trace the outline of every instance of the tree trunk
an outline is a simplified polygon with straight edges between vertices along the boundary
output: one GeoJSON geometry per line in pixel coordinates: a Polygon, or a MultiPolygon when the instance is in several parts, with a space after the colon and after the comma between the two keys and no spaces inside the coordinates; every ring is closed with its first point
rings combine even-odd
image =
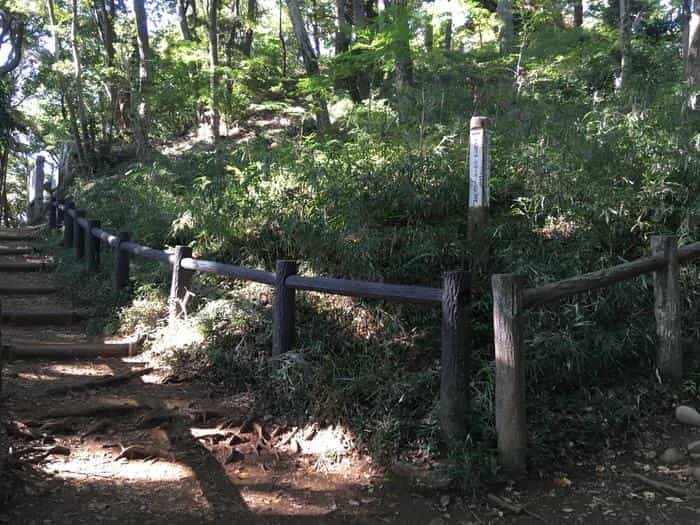
{"type": "MultiPolygon", "coordinates": [[[[364,0],[352,0],[352,18],[356,34],[366,26],[367,18],[367,6],[364,0]]],[[[355,101],[358,102],[368,98],[370,94],[370,77],[368,71],[362,70],[357,74],[356,81],[356,86],[355,101]]]]}
{"type": "Polygon", "coordinates": [[[448,51],[452,49],[452,19],[451,17],[443,22],[444,42],[444,49],[448,51]]]}
{"type": "Polygon", "coordinates": [[[132,96],[132,105],[134,112],[132,120],[138,160],[145,160],[149,146],[148,137],[149,117],[150,119],[147,97],[152,75],[151,68],[151,52],[148,31],[148,20],[143,0],[133,0],[133,7],[137,32],[137,41],[139,64],[138,70],[139,74],[136,96],[132,96]]]}
{"type": "Polygon", "coordinates": [[[346,0],[336,0],[336,24],[335,47],[335,51],[336,55],[345,52],[349,49],[350,40],[348,34],[348,29],[346,9],[346,0]]]}
{"type": "Polygon", "coordinates": [[[513,7],[513,0],[498,0],[497,7],[497,15],[501,23],[501,29],[499,33],[499,44],[501,53],[508,53],[512,48],[514,40],[513,7]]]}
{"type": "Polygon", "coordinates": [[[3,148],[0,157],[0,211],[3,216],[5,226],[9,226],[9,206],[7,200],[7,184],[6,184],[9,159],[9,151],[10,147],[9,143],[6,143],[3,148]]]}
{"type": "MultiPolygon", "coordinates": [[[[299,7],[297,0],[286,0],[287,5],[294,32],[299,44],[301,53],[307,76],[311,77],[319,74],[319,69],[318,62],[309,38],[299,7]]],[[[317,125],[322,132],[330,127],[330,121],[326,98],[321,94],[316,94],[316,101],[318,105],[317,116],[317,125]]]]}
{"type": "Polygon", "coordinates": [[[619,0],[619,43],[621,59],[620,64],[620,71],[616,87],[619,91],[626,87],[629,67],[630,33],[629,7],[628,0],[619,0]]]}
{"type": "Polygon", "coordinates": [[[700,1],[696,0],[694,9],[689,22],[686,67],[686,71],[689,89],[689,97],[688,104],[690,109],[694,111],[700,110],[700,11],[700,1]]]}
{"type": "Polygon", "coordinates": [[[218,30],[217,25],[219,0],[209,0],[208,25],[209,47],[210,73],[209,77],[210,83],[210,96],[211,102],[210,106],[211,116],[211,132],[213,140],[218,140],[220,137],[220,116],[218,106],[218,81],[219,77],[218,70],[219,63],[218,54],[218,30]]]}
{"type": "MultiPolygon", "coordinates": [[[[67,110],[67,121],[75,142],[76,150],[78,161],[81,166],[84,164],[85,156],[85,152],[77,121],[75,103],[69,92],[65,76],[62,72],[56,71],[57,82],[61,93],[63,104],[67,110]]],[[[47,8],[52,35],[53,44],[52,62],[56,62],[60,56],[61,50],[61,42],[56,21],[53,0],[47,0],[47,8]]]]}
{"type": "Polygon", "coordinates": [[[82,73],[82,68],[79,51],[78,36],[78,17],[77,0],[72,0],[72,7],[71,36],[71,44],[74,73],[74,93],[77,110],[77,115],[80,126],[86,162],[91,165],[91,158],[94,152],[94,148],[92,143],[88,125],[87,114],[83,98],[82,73]]]}
{"type": "Polygon", "coordinates": [[[312,30],[316,55],[320,57],[320,34],[318,20],[318,6],[316,0],[312,0],[312,9],[311,16],[312,30]]]}
{"type": "Polygon", "coordinates": [[[402,93],[406,87],[413,84],[413,65],[410,47],[411,33],[409,23],[409,9],[407,4],[408,0],[385,0],[386,7],[394,7],[394,23],[400,28],[397,32],[397,40],[394,45],[395,49],[396,66],[395,71],[395,81],[397,93],[402,93]]]}
{"type": "Polygon", "coordinates": [[[24,41],[25,23],[23,19],[15,15],[11,12],[3,9],[1,13],[0,21],[1,25],[0,30],[3,36],[3,48],[7,48],[4,58],[4,63],[0,64],[0,75],[4,75],[11,72],[18,67],[21,61],[24,41]]]}
{"type": "Polygon", "coordinates": [[[192,40],[191,34],[187,19],[187,9],[189,4],[187,0],[177,0],[177,11],[179,24],[181,33],[183,40],[188,41],[192,40]]]}
{"type": "Polygon", "coordinates": [[[427,52],[431,52],[433,49],[434,31],[434,27],[432,23],[432,20],[428,19],[425,26],[424,31],[424,47],[427,52]]]}
{"type": "Polygon", "coordinates": [[[578,28],[582,26],[583,22],[583,5],[582,0],[574,0],[574,27],[578,28]]]}
{"type": "Polygon", "coordinates": [[[282,74],[283,78],[287,76],[287,49],[286,42],[284,37],[283,28],[282,0],[279,0],[279,8],[278,31],[278,35],[280,42],[282,65],[282,74]]]}
{"type": "MultiPolygon", "coordinates": [[[[114,67],[115,61],[115,51],[114,44],[115,38],[113,20],[106,7],[105,0],[95,0],[95,13],[97,22],[98,30],[104,51],[104,62],[106,67],[110,68],[114,67]]],[[[110,109],[104,129],[104,138],[108,145],[112,143],[118,108],[117,93],[117,87],[114,80],[108,78],[104,83],[110,109]]]]}

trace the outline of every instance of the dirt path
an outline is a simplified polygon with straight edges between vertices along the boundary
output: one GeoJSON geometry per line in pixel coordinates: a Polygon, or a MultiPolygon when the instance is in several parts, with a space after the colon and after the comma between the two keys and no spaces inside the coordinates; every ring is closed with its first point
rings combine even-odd
{"type": "MultiPolygon", "coordinates": [[[[232,396],[218,386],[198,381],[168,382],[158,368],[118,385],[55,393],[58,388],[83,385],[88,379],[146,369],[152,365],[137,355],[132,357],[54,360],[48,358],[10,361],[3,369],[3,393],[9,414],[13,455],[20,458],[12,464],[13,496],[0,514],[0,523],[32,524],[155,523],[180,524],[200,523],[275,524],[298,523],[408,524],[565,523],[700,523],[700,499],[681,498],[644,486],[627,475],[630,470],[696,491],[689,469],[693,461],[685,457],[678,465],[661,466],[651,453],[671,444],[682,445],[700,437],[694,430],[668,422],[669,436],[652,432],[642,448],[606,451],[593,457],[570,461],[531,473],[532,479],[513,485],[505,482],[488,487],[488,491],[527,505],[528,513],[516,516],[487,502],[484,494],[469,496],[455,492],[427,492],[390,478],[369,459],[354,451],[351,435],[339,428],[295,429],[279,414],[255,414],[248,395],[232,396]]],[[[88,341],[82,323],[65,326],[3,326],[3,342],[22,340],[77,343],[88,341]]],[[[2,311],[69,311],[73,306],[58,293],[47,295],[2,297],[2,311]]],[[[0,273],[1,286],[50,286],[56,284],[50,273],[0,273]]],[[[37,256],[1,256],[1,262],[36,260],[37,256]]],[[[0,242],[0,248],[27,244],[23,242],[0,242]]]]}

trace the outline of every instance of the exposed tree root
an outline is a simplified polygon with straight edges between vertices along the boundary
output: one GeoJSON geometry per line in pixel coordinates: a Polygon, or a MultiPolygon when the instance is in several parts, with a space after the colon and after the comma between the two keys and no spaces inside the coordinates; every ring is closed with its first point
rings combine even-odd
{"type": "Polygon", "coordinates": [[[124,373],[104,376],[84,382],[79,384],[73,385],[62,386],[49,389],[46,392],[47,395],[58,395],[74,391],[82,391],[114,386],[127,382],[134,378],[149,374],[153,371],[153,368],[144,368],[146,369],[137,370],[124,373]]]}
{"type": "Polygon", "coordinates": [[[174,454],[166,450],[160,448],[137,445],[135,445],[124,448],[121,452],[115,459],[115,461],[122,459],[132,460],[156,458],[165,459],[171,461],[175,459],[174,454]]]}

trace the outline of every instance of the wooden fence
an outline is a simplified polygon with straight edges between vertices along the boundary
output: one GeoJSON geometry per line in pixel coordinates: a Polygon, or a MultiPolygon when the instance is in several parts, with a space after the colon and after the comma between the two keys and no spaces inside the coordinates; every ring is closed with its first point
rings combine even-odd
{"type": "Polygon", "coordinates": [[[525,351],[523,339],[525,311],[580,293],[607,287],[649,273],[653,273],[657,343],[656,365],[661,378],[672,384],[681,382],[683,374],[683,352],[681,342],[681,312],[679,274],[680,265],[700,257],[700,241],[678,248],[677,238],[672,236],[652,236],[651,241],[651,255],[634,261],[534,288],[527,288],[527,279],[524,275],[504,274],[492,276],[494,337],[496,372],[496,424],[500,462],[503,468],[513,473],[524,473],[526,466],[527,436],[525,366],[525,351]]]}
{"type": "MultiPolygon", "coordinates": [[[[128,232],[121,232],[116,236],[101,230],[99,221],[85,219],[85,213],[69,201],[53,201],[50,207],[49,222],[52,229],[64,224],[64,247],[73,247],[76,259],[84,259],[88,272],[99,269],[101,244],[109,246],[113,253],[113,286],[118,291],[128,286],[130,256],[134,255],[168,264],[173,267],[170,295],[170,315],[173,320],[182,314],[183,302],[194,272],[208,273],[265,284],[274,287],[272,356],[292,350],[295,336],[295,290],[442,306],[439,425],[446,439],[453,442],[468,434],[470,353],[470,274],[464,270],[444,273],[442,288],[400,285],[298,275],[298,262],[288,260],[277,261],[275,273],[193,258],[189,246],[177,246],[172,254],[133,243],[128,232]]],[[[653,275],[658,346],[656,360],[660,378],[671,383],[678,383],[683,375],[679,266],[700,256],[700,242],[679,248],[675,236],[652,236],[651,255],[634,261],[534,288],[527,288],[527,276],[512,274],[492,275],[496,399],[495,413],[499,460],[504,470],[517,476],[526,472],[527,440],[525,353],[523,337],[525,311],[574,295],[606,287],[649,273],[653,275]]]]}
{"type": "Polygon", "coordinates": [[[140,245],[132,241],[128,232],[122,231],[115,235],[102,230],[100,221],[86,218],[84,211],[76,208],[72,201],[52,199],[49,208],[49,225],[52,230],[63,225],[63,246],[73,249],[76,259],[83,261],[88,272],[95,272],[100,268],[102,246],[107,246],[112,250],[113,258],[112,278],[114,290],[121,291],[128,287],[131,255],[157,261],[173,267],[169,302],[169,313],[171,321],[181,315],[184,307],[184,301],[194,273],[209,273],[241,280],[261,283],[274,287],[272,357],[292,349],[295,341],[295,294],[297,290],[303,290],[338,295],[442,306],[441,347],[441,368],[439,414],[439,424],[444,437],[449,441],[458,441],[468,434],[470,350],[470,274],[463,270],[444,273],[442,288],[401,285],[298,275],[298,262],[290,260],[278,260],[275,273],[233,265],[193,258],[191,248],[178,245],[172,253],[140,245]]]}

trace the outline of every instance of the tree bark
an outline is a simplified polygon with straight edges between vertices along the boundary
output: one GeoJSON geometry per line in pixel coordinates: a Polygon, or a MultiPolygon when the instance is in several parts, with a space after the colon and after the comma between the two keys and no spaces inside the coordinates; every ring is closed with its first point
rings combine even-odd
{"type": "Polygon", "coordinates": [[[133,9],[135,17],[139,63],[139,75],[136,96],[132,96],[132,105],[134,114],[132,120],[138,160],[145,160],[149,148],[148,135],[149,117],[150,119],[147,97],[152,75],[151,68],[151,51],[149,42],[147,13],[145,9],[144,0],[133,0],[133,9]]]}
{"type": "MultiPolygon", "coordinates": [[[[112,17],[108,11],[104,0],[95,0],[95,16],[97,23],[98,30],[103,47],[104,53],[104,63],[107,68],[113,68],[115,64],[115,51],[114,44],[115,40],[114,25],[112,17]]],[[[114,73],[110,72],[108,77],[104,82],[105,91],[107,96],[110,109],[108,120],[104,130],[105,136],[104,138],[109,145],[112,142],[118,109],[117,88],[115,81],[110,76],[114,73]]]]}
{"type": "Polygon", "coordinates": [[[217,97],[219,73],[218,72],[219,61],[218,56],[218,29],[217,25],[219,0],[209,0],[208,25],[209,49],[210,73],[209,77],[210,85],[210,90],[211,132],[213,140],[218,140],[220,136],[220,116],[218,106],[218,95],[217,97]]]}
{"type": "Polygon", "coordinates": [[[452,49],[452,19],[451,17],[446,20],[443,23],[444,40],[443,45],[444,49],[448,51],[452,49]]]}
{"type": "Polygon", "coordinates": [[[346,0],[336,0],[336,24],[335,47],[335,51],[336,55],[345,52],[349,49],[350,41],[348,34],[348,27],[346,9],[346,0]]]}
{"type": "Polygon", "coordinates": [[[192,36],[187,19],[187,9],[189,5],[188,0],[177,0],[177,11],[179,24],[183,40],[188,41],[192,40],[192,36]]]}
{"type": "MultiPolygon", "coordinates": [[[[362,29],[366,26],[367,18],[367,6],[364,0],[352,0],[352,17],[356,35],[362,29]]],[[[368,72],[363,70],[358,73],[356,79],[356,86],[355,101],[358,102],[368,98],[370,93],[370,78],[368,72]]]]}
{"type": "Polygon", "coordinates": [[[499,44],[501,53],[508,53],[512,48],[514,40],[513,7],[513,0],[498,0],[497,7],[497,15],[501,22],[501,29],[499,33],[499,44]]]}
{"type": "Polygon", "coordinates": [[[578,28],[582,26],[583,22],[583,5],[582,0],[574,0],[574,27],[578,28]]]}
{"type": "Polygon", "coordinates": [[[686,66],[686,71],[689,89],[689,98],[688,103],[689,107],[692,111],[696,111],[700,110],[700,17],[700,1],[696,0],[694,11],[691,16],[688,29],[688,40],[686,66]]]}
{"type": "Polygon", "coordinates": [[[6,56],[5,64],[0,65],[0,74],[6,74],[12,71],[18,67],[21,61],[22,55],[25,26],[24,20],[8,10],[4,9],[0,11],[0,40],[3,46],[9,45],[9,51],[6,56]]]}
{"type": "Polygon", "coordinates": [[[620,73],[617,82],[616,89],[621,90],[626,87],[629,67],[630,33],[629,6],[628,0],[619,0],[619,30],[620,64],[620,73]]]}
{"type": "Polygon", "coordinates": [[[410,44],[411,35],[409,23],[409,15],[408,0],[385,0],[386,7],[395,7],[395,16],[394,23],[399,26],[398,39],[395,43],[395,48],[396,64],[395,75],[396,91],[399,93],[403,92],[405,88],[413,84],[413,65],[410,44]]]}
{"type": "Polygon", "coordinates": [[[82,65],[79,51],[78,34],[78,17],[77,0],[72,0],[72,7],[71,34],[71,45],[74,73],[74,83],[75,101],[77,109],[77,115],[82,136],[82,143],[84,148],[85,160],[89,164],[91,164],[90,159],[94,150],[89,130],[87,115],[83,97],[82,72],[82,65]]]}
{"type": "MultiPolygon", "coordinates": [[[[307,76],[311,77],[319,74],[319,70],[318,61],[310,41],[301,13],[297,0],[286,0],[287,5],[294,32],[299,44],[301,53],[307,76]]],[[[325,96],[321,94],[316,94],[316,101],[318,105],[317,116],[317,125],[322,132],[330,127],[330,120],[325,96]]]]}
{"type": "MultiPolygon", "coordinates": [[[[59,71],[56,72],[58,86],[62,96],[62,100],[67,111],[67,121],[75,142],[76,150],[78,161],[81,166],[84,164],[85,152],[77,121],[75,103],[72,96],[70,95],[65,76],[59,71]]],[[[47,0],[47,9],[50,23],[53,43],[52,48],[52,62],[56,63],[61,53],[61,42],[56,21],[53,0],[47,0]]]]}

